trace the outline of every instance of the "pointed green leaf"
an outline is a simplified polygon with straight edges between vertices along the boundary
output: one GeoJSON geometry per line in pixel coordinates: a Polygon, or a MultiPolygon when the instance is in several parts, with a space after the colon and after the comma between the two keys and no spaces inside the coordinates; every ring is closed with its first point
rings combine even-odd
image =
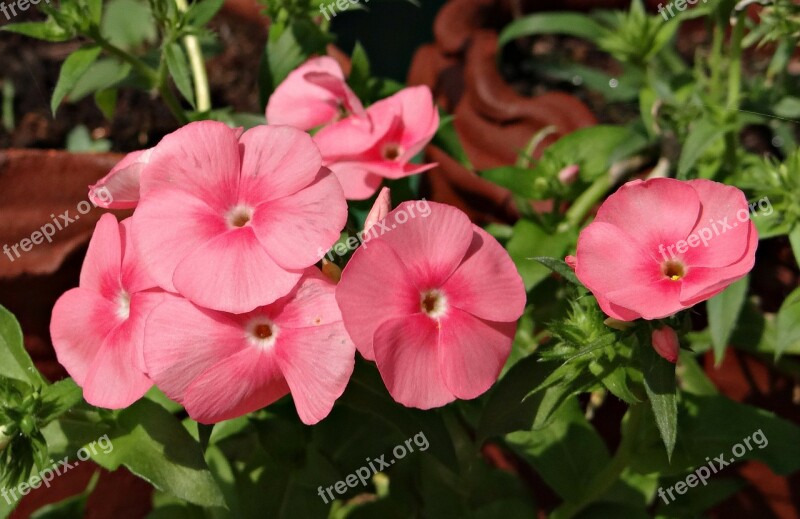
{"type": "Polygon", "coordinates": [[[67,58],[62,66],[57,84],[54,90],[51,102],[51,109],[54,115],[65,96],[68,94],[99,56],[101,51],[100,47],[96,46],[86,46],[74,52],[67,58]]]}

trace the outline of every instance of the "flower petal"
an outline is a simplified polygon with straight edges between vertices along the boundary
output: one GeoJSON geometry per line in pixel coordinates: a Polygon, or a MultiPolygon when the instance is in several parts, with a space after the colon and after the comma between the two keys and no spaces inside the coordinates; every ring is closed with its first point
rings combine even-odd
{"type": "Polygon", "coordinates": [[[250,205],[254,207],[265,202],[282,198],[296,193],[309,185],[317,179],[322,165],[322,158],[318,149],[309,135],[295,128],[287,126],[259,126],[245,132],[239,140],[244,148],[239,202],[250,205]]]}
{"type": "Polygon", "coordinates": [[[301,277],[302,272],[283,269],[269,256],[251,228],[247,226],[220,235],[201,245],[182,260],[175,270],[173,281],[179,293],[194,303],[206,308],[233,313],[242,313],[270,303],[289,293],[301,277]],[[208,269],[213,265],[213,273],[208,269]]]}
{"type": "Polygon", "coordinates": [[[178,189],[162,189],[145,196],[132,217],[131,229],[134,243],[150,277],[162,288],[171,292],[175,292],[173,277],[176,267],[187,255],[215,237],[224,233],[228,230],[222,215],[214,211],[199,198],[178,189]]]}
{"type": "Polygon", "coordinates": [[[497,379],[509,355],[517,326],[516,322],[497,323],[480,319],[458,309],[451,308],[441,321],[438,362],[446,386],[458,399],[472,399],[482,394],[492,386],[497,379]]]}
{"type": "Polygon", "coordinates": [[[383,322],[393,318],[403,319],[420,311],[420,292],[414,285],[408,272],[398,256],[391,247],[378,241],[364,246],[357,250],[343,271],[341,280],[336,289],[336,299],[341,310],[344,323],[359,352],[369,360],[374,360],[373,339],[376,330],[383,322]]]}
{"type": "Polygon", "coordinates": [[[209,424],[238,417],[265,407],[286,395],[289,388],[280,371],[273,351],[251,347],[219,362],[207,370],[191,384],[187,391],[184,406],[191,417],[200,423],[209,424]]]}
{"type": "Polygon", "coordinates": [[[305,268],[319,261],[322,256],[338,239],[347,219],[347,205],[341,187],[335,177],[329,171],[323,170],[313,184],[291,195],[262,204],[256,208],[252,222],[253,229],[259,241],[278,264],[287,269],[296,269],[305,268]]]}
{"type": "Polygon", "coordinates": [[[153,309],[147,320],[144,338],[144,358],[148,373],[155,383],[169,398],[182,403],[188,388],[195,379],[212,366],[248,347],[245,332],[238,321],[223,313],[199,308],[182,297],[166,295],[164,301],[153,309]]]}
{"type": "Polygon", "coordinates": [[[120,236],[120,227],[114,215],[107,213],[102,215],[96,226],[89,245],[80,274],[80,287],[100,293],[104,298],[114,301],[121,289],[120,280],[120,271],[122,267],[122,248],[120,236]]]}
{"type": "Polygon", "coordinates": [[[130,152],[104,177],[89,188],[89,198],[97,206],[109,209],[128,209],[135,208],[140,198],[140,177],[150,158],[153,149],[130,152]]]}
{"type": "Polygon", "coordinates": [[[419,313],[410,317],[389,319],[381,324],[375,333],[374,344],[375,358],[382,377],[393,399],[406,406],[427,409],[443,406],[456,398],[446,385],[440,368],[439,355],[439,331],[434,320],[423,314],[419,313]]]}
{"type": "Polygon", "coordinates": [[[201,199],[221,215],[236,203],[239,189],[240,164],[241,164],[237,131],[220,122],[210,121],[192,122],[165,137],[152,152],[146,173],[141,180],[141,189],[142,199],[146,198],[151,192],[160,188],[181,189],[201,199]]]}
{"type": "Polygon", "coordinates": [[[610,302],[621,307],[638,313],[645,319],[649,320],[665,318],[687,307],[680,302],[681,281],[674,281],[664,278],[645,285],[632,284],[625,288],[609,292],[605,294],[610,302]]]}
{"type": "MultiPolygon", "coordinates": [[[[473,239],[473,226],[466,214],[452,206],[428,201],[409,201],[401,204],[394,210],[388,214],[384,222],[387,230],[382,227],[376,238],[391,246],[401,259],[409,271],[415,284],[422,289],[441,286],[462,262],[473,239]]],[[[377,225],[372,232],[377,231],[377,225]]]]}
{"type": "Polygon", "coordinates": [[[464,260],[442,287],[451,305],[480,318],[500,322],[515,322],[522,315],[526,302],[526,294],[523,282],[510,256],[496,240],[477,226],[473,226],[473,238],[464,260]]]}
{"type": "Polygon", "coordinates": [[[344,195],[347,200],[364,200],[369,198],[377,191],[381,184],[383,179],[379,176],[369,172],[362,163],[356,162],[341,162],[337,163],[333,163],[328,166],[335,175],[343,190],[344,195]]]}
{"type": "Polygon", "coordinates": [[[131,227],[132,225],[131,218],[127,218],[120,223],[120,235],[122,246],[122,266],[120,276],[121,287],[130,294],[157,287],[155,282],[147,272],[146,264],[142,259],[138,249],[134,246],[131,227]]]}
{"type": "Polygon", "coordinates": [[[281,328],[275,347],[275,353],[278,365],[290,389],[298,413],[303,423],[310,425],[317,423],[329,414],[336,400],[342,395],[353,371],[355,360],[355,348],[341,321],[329,324],[299,329],[289,329],[281,328]]]}
{"type": "Polygon", "coordinates": [[[701,206],[697,192],[688,183],[673,179],[656,178],[645,181],[631,181],[622,186],[605,201],[599,208],[595,222],[603,222],[614,225],[647,248],[651,255],[655,256],[659,254],[659,246],[666,247],[686,238],[694,227],[700,212],[701,206]]]}
{"type": "Polygon", "coordinates": [[[326,325],[342,321],[341,312],[335,298],[336,286],[332,283],[314,266],[305,271],[302,279],[288,296],[277,301],[270,309],[270,318],[283,329],[287,328],[296,329],[326,325]]]}
{"type": "Polygon", "coordinates": [[[115,314],[116,308],[112,302],[102,297],[94,290],[83,288],[74,288],[63,294],[56,302],[53,309],[50,325],[50,334],[58,361],[63,366],[78,385],[83,386],[90,368],[106,338],[120,322],[115,314]]]}
{"type": "Polygon", "coordinates": [[[688,182],[698,193],[702,205],[700,215],[691,235],[696,235],[701,239],[696,247],[690,247],[683,257],[686,264],[691,267],[725,267],[740,260],[746,251],[749,243],[749,235],[755,228],[749,220],[749,211],[748,204],[743,192],[738,188],[703,179],[696,179],[688,182]],[[740,214],[744,215],[744,221],[739,218],[740,214]]]}

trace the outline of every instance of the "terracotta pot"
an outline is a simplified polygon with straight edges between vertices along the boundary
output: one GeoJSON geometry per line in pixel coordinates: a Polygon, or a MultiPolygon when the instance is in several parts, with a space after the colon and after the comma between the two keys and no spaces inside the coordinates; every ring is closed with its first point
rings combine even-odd
{"type": "MultiPolygon", "coordinates": [[[[512,19],[508,6],[500,0],[452,0],[441,9],[434,26],[435,43],[424,46],[416,52],[408,77],[408,84],[424,84],[431,88],[439,105],[455,115],[455,128],[474,167],[478,170],[513,164],[534,135],[549,125],[557,131],[546,139],[540,149],[576,129],[596,124],[596,120],[587,107],[575,97],[561,92],[554,92],[534,97],[526,97],[519,94],[503,79],[496,66],[497,32],[512,19]]],[[[510,192],[481,179],[474,171],[470,171],[452,160],[445,159],[433,146],[427,149],[427,160],[440,162],[440,166],[431,171],[423,180],[425,193],[432,199],[456,205],[467,212],[479,224],[493,221],[512,222],[517,218],[510,192]]]]}

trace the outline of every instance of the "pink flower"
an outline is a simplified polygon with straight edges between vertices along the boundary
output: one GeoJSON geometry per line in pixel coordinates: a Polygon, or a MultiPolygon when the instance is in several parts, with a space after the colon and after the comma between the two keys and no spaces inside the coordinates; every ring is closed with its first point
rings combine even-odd
{"type": "Polygon", "coordinates": [[[53,310],[50,328],[52,340],[58,359],[79,386],[83,387],[85,400],[95,406],[115,409],[127,407],[140,398],[153,384],[145,373],[143,354],[144,325],[150,310],[163,299],[165,293],[154,289],[155,284],[147,275],[130,241],[130,218],[118,224],[113,215],[104,214],[98,222],[81,271],[79,287],[69,290],[58,299],[53,310]]]}
{"type": "Polygon", "coordinates": [[[302,130],[307,130],[336,121],[347,112],[361,116],[365,113],[362,104],[345,82],[343,71],[334,58],[324,56],[310,59],[292,72],[286,78],[276,89],[269,99],[266,111],[266,117],[269,125],[290,125],[302,130]]]}
{"type": "Polygon", "coordinates": [[[152,149],[129,153],[104,177],[95,184],[90,187],[89,199],[97,206],[109,209],[128,209],[135,208],[139,200],[140,175],[150,160],[152,149]]]}
{"type": "Polygon", "coordinates": [[[314,424],[328,415],[335,401],[343,392],[353,370],[355,349],[344,328],[335,299],[335,286],[324,278],[316,268],[309,268],[292,292],[276,301],[244,314],[232,314],[199,308],[183,298],[170,295],[154,309],[146,325],[145,358],[148,371],[159,388],[169,397],[181,403],[192,418],[202,423],[213,423],[237,417],[265,407],[291,392],[300,418],[305,424],[314,424]]]}
{"type": "Polygon", "coordinates": [[[656,352],[663,358],[672,363],[676,363],[679,355],[679,341],[676,333],[670,326],[663,326],[665,327],[652,331],[652,345],[656,352]]]}
{"type": "Polygon", "coordinates": [[[285,126],[253,128],[242,135],[220,123],[207,121],[192,123],[165,137],[153,152],[146,174],[142,179],[142,198],[133,217],[133,234],[151,276],[165,290],[179,293],[191,301],[206,308],[235,313],[243,313],[272,302],[288,293],[300,279],[304,270],[319,260],[318,250],[327,250],[338,238],[347,216],[347,207],[339,184],[326,168],[321,168],[321,158],[310,137],[297,129],[285,126]]]}
{"type": "Polygon", "coordinates": [[[374,360],[393,398],[404,405],[425,409],[441,406],[456,399],[472,399],[485,392],[496,380],[509,354],[518,319],[524,310],[526,296],[522,280],[506,251],[487,233],[471,223],[464,213],[448,205],[431,203],[428,218],[415,214],[415,202],[404,202],[388,215],[383,223],[392,230],[370,241],[368,248],[359,248],[344,270],[336,295],[347,330],[361,354],[369,360],[374,360]]]}
{"type": "Polygon", "coordinates": [[[604,312],[610,316],[623,321],[630,321],[641,317],[650,320],[666,317],[714,296],[750,271],[754,264],[758,238],[756,228],[749,220],[747,200],[737,188],[706,180],[683,181],[658,178],[650,180],[629,182],[608,198],[599,209],[595,220],[581,232],[578,240],[576,274],[580,280],[595,296],[604,312]]]}
{"type": "Polygon", "coordinates": [[[384,187],[380,192],[373,206],[367,216],[365,220],[363,232],[366,236],[369,232],[370,228],[378,222],[384,219],[391,210],[391,201],[390,188],[384,187]]]}
{"type": "Polygon", "coordinates": [[[321,129],[315,136],[315,141],[320,148],[324,162],[336,175],[343,187],[346,198],[357,200],[369,198],[376,192],[383,178],[396,179],[420,173],[433,168],[437,164],[409,164],[410,160],[419,153],[432,138],[439,126],[439,116],[428,86],[405,88],[393,96],[375,103],[367,109],[367,118],[350,117],[321,129]]]}

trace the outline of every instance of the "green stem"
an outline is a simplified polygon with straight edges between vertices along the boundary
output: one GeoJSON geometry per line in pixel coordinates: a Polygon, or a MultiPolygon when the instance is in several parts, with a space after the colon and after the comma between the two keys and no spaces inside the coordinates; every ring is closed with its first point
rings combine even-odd
{"type": "MultiPolygon", "coordinates": [[[[744,12],[740,12],[737,16],[731,37],[731,51],[729,67],[727,101],[726,110],[729,123],[735,121],[740,104],[742,61],[742,42],[744,35],[744,12]]],[[[737,167],[738,132],[736,126],[725,133],[725,161],[730,172],[735,171],[737,167]]]]}
{"type": "MultiPolygon", "coordinates": [[[[197,109],[201,113],[211,109],[211,104],[208,78],[201,48],[197,37],[193,35],[188,35],[183,38],[183,43],[188,56],[193,76],[197,109]]],[[[187,0],[175,0],[177,6],[180,12],[185,12],[188,8],[187,0]]]]}
{"type": "Polygon", "coordinates": [[[578,514],[584,509],[606,494],[617,481],[630,461],[634,446],[638,438],[638,433],[644,416],[645,404],[635,404],[629,407],[627,422],[622,440],[614,456],[608,465],[590,481],[587,493],[578,501],[564,503],[550,514],[550,519],[570,519],[578,514]]]}
{"type": "Polygon", "coordinates": [[[722,70],[722,49],[724,37],[724,30],[718,23],[714,28],[711,52],[709,59],[709,66],[711,70],[711,92],[713,100],[720,100],[722,95],[721,90],[720,78],[722,70]]]}
{"type": "Polygon", "coordinates": [[[605,195],[612,186],[611,174],[605,174],[594,181],[592,185],[578,197],[566,213],[564,222],[559,227],[559,231],[563,232],[571,228],[577,228],[586,216],[592,209],[605,195]]]}

